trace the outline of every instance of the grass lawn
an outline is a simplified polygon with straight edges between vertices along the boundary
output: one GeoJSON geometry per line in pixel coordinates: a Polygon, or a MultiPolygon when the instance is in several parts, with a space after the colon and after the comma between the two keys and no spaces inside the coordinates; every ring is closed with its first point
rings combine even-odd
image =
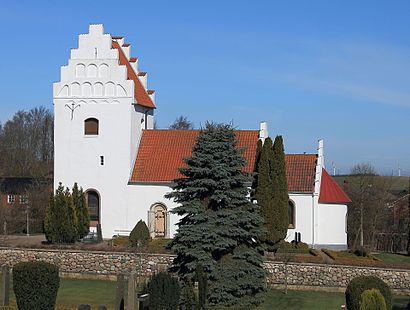
{"type": "MultiPolygon", "coordinates": [[[[112,281],[96,280],[86,280],[68,279],[60,278],[60,286],[57,297],[57,305],[56,309],[77,309],[78,304],[90,304],[93,308],[96,308],[100,305],[106,305],[107,309],[114,309],[116,290],[116,282],[112,281]]],[[[11,284],[10,293],[11,291],[10,302],[14,305],[16,304],[12,286],[12,282],[11,284]]]]}
{"type": "MultiPolygon", "coordinates": [[[[332,293],[308,291],[298,291],[288,290],[288,294],[284,294],[282,290],[275,290],[268,292],[265,302],[259,309],[291,309],[310,310],[308,309],[323,310],[340,309],[341,305],[345,304],[345,300],[344,293],[332,293]]],[[[410,300],[410,296],[393,296],[393,310],[405,309],[410,300]]]]}
{"type": "Polygon", "coordinates": [[[373,254],[373,256],[377,257],[377,258],[382,260],[384,262],[389,264],[402,265],[410,267],[410,256],[403,255],[403,254],[383,253],[379,253],[377,254],[373,254]]]}

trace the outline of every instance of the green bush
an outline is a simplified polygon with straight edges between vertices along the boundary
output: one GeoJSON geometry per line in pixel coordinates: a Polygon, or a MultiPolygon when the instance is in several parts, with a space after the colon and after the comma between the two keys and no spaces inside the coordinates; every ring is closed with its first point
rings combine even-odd
{"type": "Polygon", "coordinates": [[[138,246],[146,246],[148,243],[150,239],[149,231],[147,226],[144,221],[140,220],[133,229],[130,234],[129,239],[129,246],[134,248],[138,246]]]}
{"type": "Polygon", "coordinates": [[[348,310],[360,310],[360,305],[362,293],[366,290],[372,289],[376,289],[380,291],[384,298],[386,305],[387,309],[391,309],[392,300],[392,296],[391,291],[387,284],[377,277],[373,276],[360,276],[351,280],[348,285],[345,294],[346,301],[346,305],[348,310]]]}
{"type": "Polygon", "coordinates": [[[181,291],[178,280],[166,272],[161,272],[152,276],[147,285],[147,290],[149,294],[150,298],[150,309],[155,310],[159,310],[166,309],[171,310],[178,309],[181,291]]]}
{"type": "Polygon", "coordinates": [[[367,257],[369,253],[369,250],[364,247],[361,247],[357,248],[354,252],[354,254],[357,256],[363,257],[367,257]]]}
{"type": "Polygon", "coordinates": [[[15,265],[12,272],[13,278],[13,289],[15,294],[17,305],[19,310],[31,310],[36,309],[49,310],[53,310],[55,305],[59,283],[59,270],[57,266],[44,262],[22,262],[15,265]]]}
{"type": "Polygon", "coordinates": [[[361,299],[360,310],[387,310],[385,299],[378,289],[368,289],[370,290],[365,290],[361,295],[361,299]]]}

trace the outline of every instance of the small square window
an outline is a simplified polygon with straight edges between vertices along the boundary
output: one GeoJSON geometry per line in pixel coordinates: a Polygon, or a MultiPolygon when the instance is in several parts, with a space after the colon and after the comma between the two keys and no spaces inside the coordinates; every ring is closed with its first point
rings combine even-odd
{"type": "Polygon", "coordinates": [[[15,202],[15,196],[11,194],[9,194],[7,198],[8,205],[9,204],[11,204],[15,202]]]}
{"type": "Polygon", "coordinates": [[[28,196],[26,195],[21,195],[20,198],[20,204],[28,204],[28,196]]]}

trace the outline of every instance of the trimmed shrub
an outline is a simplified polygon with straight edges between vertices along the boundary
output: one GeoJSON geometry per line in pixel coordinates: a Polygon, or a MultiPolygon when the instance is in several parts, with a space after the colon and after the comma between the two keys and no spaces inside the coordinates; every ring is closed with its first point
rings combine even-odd
{"type": "Polygon", "coordinates": [[[178,280],[166,272],[161,272],[152,276],[147,285],[147,290],[149,294],[150,298],[150,309],[156,310],[169,309],[169,310],[178,309],[181,291],[178,280]]]}
{"type": "Polygon", "coordinates": [[[351,280],[348,285],[345,294],[346,301],[346,305],[348,310],[360,310],[360,305],[362,293],[366,290],[375,289],[379,290],[383,296],[386,304],[387,309],[391,309],[392,296],[391,291],[387,284],[379,278],[374,276],[360,276],[351,280]]]}
{"type": "Polygon", "coordinates": [[[130,234],[129,239],[129,246],[134,248],[138,247],[138,242],[140,246],[146,246],[148,243],[150,239],[149,231],[147,226],[145,222],[141,220],[140,220],[133,229],[130,234]]]}
{"type": "Polygon", "coordinates": [[[12,272],[13,276],[13,288],[19,310],[31,310],[36,309],[49,310],[53,310],[55,305],[59,283],[59,269],[57,266],[44,262],[22,262],[15,265],[12,272]]]}
{"type": "Polygon", "coordinates": [[[361,295],[361,299],[360,310],[387,310],[385,299],[378,289],[368,289],[370,290],[365,290],[361,295]]]}
{"type": "Polygon", "coordinates": [[[354,251],[354,254],[357,256],[363,257],[367,257],[369,253],[368,249],[367,249],[364,247],[360,247],[358,248],[354,251]]]}

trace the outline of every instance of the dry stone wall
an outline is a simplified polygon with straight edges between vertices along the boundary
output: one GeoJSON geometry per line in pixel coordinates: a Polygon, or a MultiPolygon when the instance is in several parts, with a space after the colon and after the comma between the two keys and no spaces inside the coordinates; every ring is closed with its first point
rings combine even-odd
{"type": "MultiPolygon", "coordinates": [[[[148,276],[156,271],[166,269],[172,262],[174,255],[157,254],[113,252],[97,252],[56,250],[22,249],[0,248],[0,265],[6,265],[11,267],[15,264],[22,261],[45,261],[58,265],[62,273],[89,275],[114,276],[120,273],[127,273],[134,271],[143,276],[148,276]]],[[[393,290],[410,293],[410,270],[363,267],[335,265],[290,263],[286,265],[279,262],[267,261],[264,266],[268,273],[268,284],[273,285],[280,285],[285,283],[285,268],[287,268],[288,278],[288,284],[292,286],[324,288],[344,288],[352,278],[361,275],[375,275],[382,278],[393,290]]]]}

